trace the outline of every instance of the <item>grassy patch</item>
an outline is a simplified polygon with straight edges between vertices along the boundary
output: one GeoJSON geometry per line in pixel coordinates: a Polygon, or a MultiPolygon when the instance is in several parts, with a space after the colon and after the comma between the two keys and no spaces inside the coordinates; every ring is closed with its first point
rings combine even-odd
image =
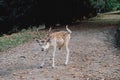
{"type": "MultiPolygon", "coordinates": [[[[23,44],[29,41],[35,37],[38,37],[38,33],[36,32],[37,28],[32,28],[34,29],[29,29],[27,30],[23,29],[23,30],[17,33],[14,33],[10,35],[5,35],[1,37],[0,38],[0,52],[2,51],[9,50],[7,49],[15,47],[21,44],[23,44]]],[[[44,34],[41,32],[40,31],[39,36],[44,34]]]]}
{"type": "Polygon", "coordinates": [[[119,16],[120,11],[115,11],[117,12],[111,12],[100,14],[99,14],[95,17],[91,18],[87,20],[83,20],[83,22],[87,22],[101,24],[119,24],[120,20],[120,14],[119,16]]]}

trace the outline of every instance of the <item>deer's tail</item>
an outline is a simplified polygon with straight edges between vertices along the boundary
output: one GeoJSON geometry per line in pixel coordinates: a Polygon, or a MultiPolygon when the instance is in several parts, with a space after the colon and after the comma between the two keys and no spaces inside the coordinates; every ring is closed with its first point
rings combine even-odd
{"type": "Polygon", "coordinates": [[[70,35],[72,32],[68,27],[68,25],[66,25],[66,30],[67,30],[70,35]]]}

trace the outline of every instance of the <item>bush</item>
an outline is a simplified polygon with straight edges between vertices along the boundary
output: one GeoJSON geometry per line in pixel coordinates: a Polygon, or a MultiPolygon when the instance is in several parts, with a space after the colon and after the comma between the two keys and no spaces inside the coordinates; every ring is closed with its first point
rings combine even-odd
{"type": "Polygon", "coordinates": [[[96,8],[98,13],[111,11],[120,10],[120,1],[118,0],[89,0],[91,1],[91,5],[95,8],[96,8]]]}
{"type": "Polygon", "coordinates": [[[1,0],[0,3],[0,25],[4,25],[3,28],[5,29],[0,29],[0,32],[4,32],[5,31],[7,32],[13,28],[13,26],[20,26],[22,28],[34,25],[39,26],[37,25],[44,24],[55,24],[57,23],[68,24],[74,21],[75,20],[79,19],[82,20],[84,16],[85,17],[89,18],[95,16],[96,14],[96,10],[91,4],[89,0],[56,0],[58,1],[54,0],[1,0]],[[4,27],[5,26],[7,27],[4,27]]]}

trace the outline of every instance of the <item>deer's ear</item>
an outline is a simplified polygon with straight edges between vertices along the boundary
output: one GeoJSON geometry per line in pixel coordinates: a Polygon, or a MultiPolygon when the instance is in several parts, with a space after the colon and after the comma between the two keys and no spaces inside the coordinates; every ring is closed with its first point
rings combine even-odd
{"type": "Polygon", "coordinates": [[[48,37],[47,42],[50,42],[50,38],[49,39],[48,37]]]}
{"type": "Polygon", "coordinates": [[[50,33],[52,29],[52,27],[50,27],[48,32],[50,33]]]}
{"type": "Polygon", "coordinates": [[[50,27],[46,34],[47,38],[50,34],[52,29],[52,27],[50,27]]]}
{"type": "Polygon", "coordinates": [[[41,39],[36,37],[32,38],[37,42],[39,43],[41,39]]]}

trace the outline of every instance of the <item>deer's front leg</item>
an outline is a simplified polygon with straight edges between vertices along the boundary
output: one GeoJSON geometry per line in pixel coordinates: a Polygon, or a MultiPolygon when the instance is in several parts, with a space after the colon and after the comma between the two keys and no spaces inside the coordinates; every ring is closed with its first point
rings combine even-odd
{"type": "Polygon", "coordinates": [[[49,52],[47,51],[46,51],[43,57],[42,64],[41,62],[40,68],[42,68],[44,66],[47,53],[49,52]]]}
{"type": "Polygon", "coordinates": [[[52,68],[56,67],[55,66],[55,58],[56,46],[57,48],[56,44],[56,42],[53,47],[54,48],[53,53],[53,59],[52,68]]]}

